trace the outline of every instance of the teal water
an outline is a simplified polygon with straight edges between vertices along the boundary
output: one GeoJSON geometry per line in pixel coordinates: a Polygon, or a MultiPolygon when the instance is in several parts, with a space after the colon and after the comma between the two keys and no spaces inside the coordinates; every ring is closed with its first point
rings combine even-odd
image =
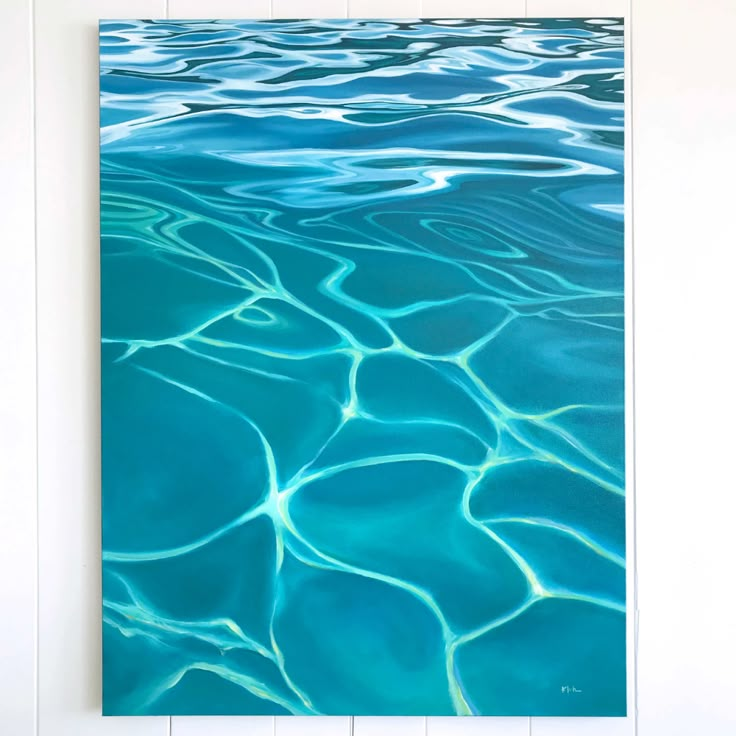
{"type": "Polygon", "coordinates": [[[623,28],[618,20],[477,20],[443,21],[112,21],[100,23],[104,709],[107,714],[623,715],[626,711],[624,445],[623,28]]]}

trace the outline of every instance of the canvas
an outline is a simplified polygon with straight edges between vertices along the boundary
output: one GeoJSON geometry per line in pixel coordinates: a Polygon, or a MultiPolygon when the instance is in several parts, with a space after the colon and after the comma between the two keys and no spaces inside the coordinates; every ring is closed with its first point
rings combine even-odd
{"type": "Polygon", "coordinates": [[[104,597],[103,711],[115,714],[624,715],[626,711],[624,412],[623,27],[617,19],[501,20],[338,20],[269,21],[105,21],[100,24],[103,589],[104,597]]]}

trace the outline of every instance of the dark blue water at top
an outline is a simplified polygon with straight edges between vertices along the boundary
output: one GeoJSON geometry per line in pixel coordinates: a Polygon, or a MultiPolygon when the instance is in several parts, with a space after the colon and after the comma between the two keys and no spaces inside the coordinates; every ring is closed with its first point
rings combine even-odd
{"type": "Polygon", "coordinates": [[[118,21],[101,23],[101,113],[104,633],[104,710],[108,713],[619,715],[625,713],[623,29],[615,19],[498,21],[118,21]]]}

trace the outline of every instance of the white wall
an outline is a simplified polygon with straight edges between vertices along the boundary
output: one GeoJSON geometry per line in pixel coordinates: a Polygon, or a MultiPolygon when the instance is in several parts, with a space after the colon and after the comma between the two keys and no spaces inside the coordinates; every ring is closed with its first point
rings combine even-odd
{"type": "Polygon", "coordinates": [[[580,0],[10,0],[2,0],[4,40],[0,63],[3,99],[0,147],[0,316],[3,320],[0,383],[0,735],[9,736],[349,736],[472,736],[728,736],[736,731],[736,712],[731,701],[736,691],[736,616],[731,608],[736,485],[731,460],[736,401],[732,321],[736,240],[731,215],[736,167],[736,87],[731,50],[736,32],[736,2],[729,0],[632,0],[580,0]],[[629,134],[628,225],[634,241],[636,385],[636,505],[629,516],[636,518],[639,627],[636,663],[631,649],[630,716],[626,719],[538,719],[346,718],[100,718],[99,555],[97,177],[96,20],[100,17],[165,17],[448,16],[626,16],[629,36],[629,134]]]}

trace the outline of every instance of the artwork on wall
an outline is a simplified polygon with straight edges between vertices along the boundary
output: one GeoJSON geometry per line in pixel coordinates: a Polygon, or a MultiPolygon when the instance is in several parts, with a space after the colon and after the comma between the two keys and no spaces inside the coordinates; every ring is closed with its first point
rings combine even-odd
{"type": "Polygon", "coordinates": [[[546,715],[622,716],[626,714],[624,403],[623,27],[619,19],[493,20],[102,21],[100,25],[103,590],[103,710],[105,714],[546,715]]]}

